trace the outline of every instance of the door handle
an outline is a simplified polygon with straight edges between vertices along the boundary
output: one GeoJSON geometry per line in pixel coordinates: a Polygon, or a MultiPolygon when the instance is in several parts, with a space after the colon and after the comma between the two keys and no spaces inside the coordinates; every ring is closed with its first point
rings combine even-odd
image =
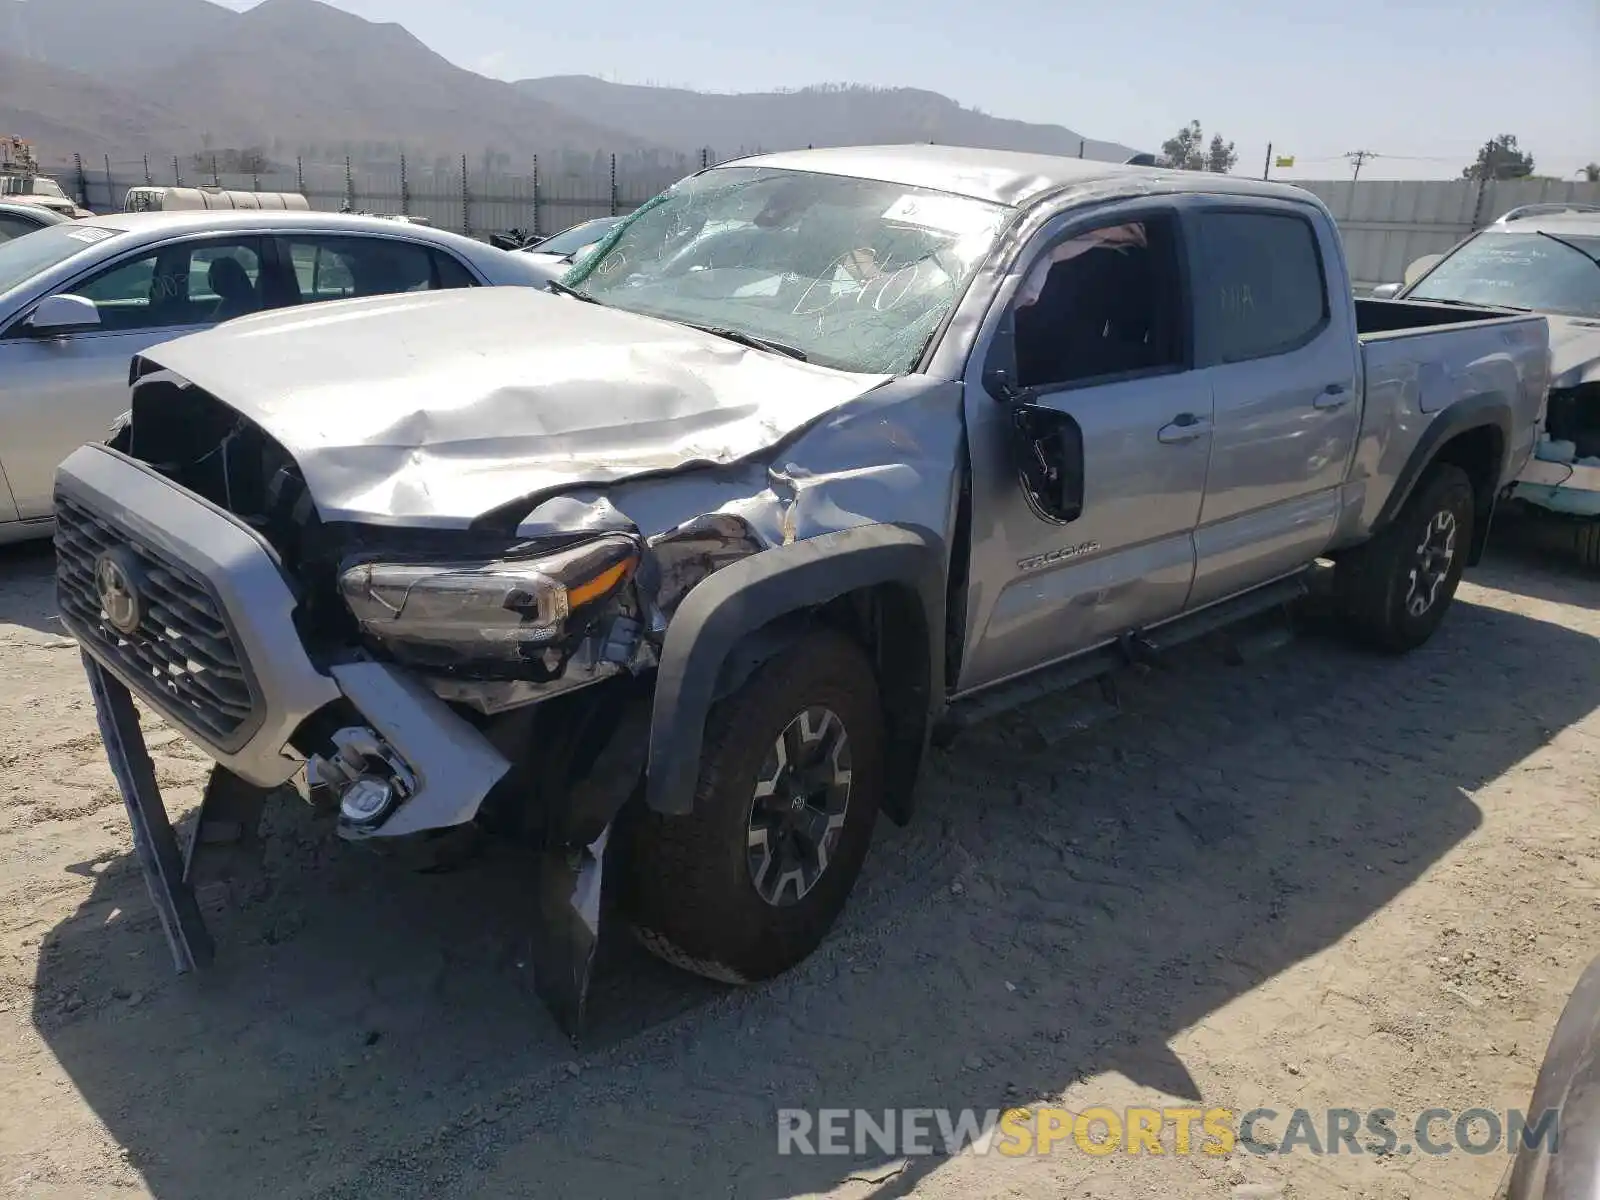
{"type": "Polygon", "coordinates": [[[1343,407],[1348,401],[1350,396],[1343,384],[1330,384],[1313,400],[1313,407],[1320,410],[1333,410],[1343,407]]]}
{"type": "Polygon", "coordinates": [[[1159,441],[1164,444],[1185,444],[1206,435],[1210,432],[1210,420],[1191,413],[1183,413],[1159,430],[1157,436],[1159,441]]]}

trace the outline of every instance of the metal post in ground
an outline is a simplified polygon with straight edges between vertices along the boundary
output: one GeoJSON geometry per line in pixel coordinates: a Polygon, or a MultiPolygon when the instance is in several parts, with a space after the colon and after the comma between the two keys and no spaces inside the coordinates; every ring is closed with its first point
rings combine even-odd
{"type": "Polygon", "coordinates": [[[153,181],[150,169],[148,153],[143,156],[144,176],[144,183],[148,186],[153,184],[153,181]]]}
{"type": "Polygon", "coordinates": [[[1264,180],[1269,179],[1272,160],[1272,143],[1268,142],[1267,146],[1262,178],[1264,180]]]}
{"type": "Polygon", "coordinates": [[[345,159],[345,195],[343,211],[351,212],[355,211],[355,196],[351,158],[347,155],[345,159]]]}
{"type": "Polygon", "coordinates": [[[618,212],[618,197],[616,163],[616,156],[613,152],[610,156],[610,215],[616,216],[618,212]]]}
{"type": "Polygon", "coordinates": [[[468,182],[468,161],[466,155],[461,155],[461,215],[462,231],[464,235],[470,236],[471,232],[470,211],[470,196],[468,182]]]}
{"type": "Polygon", "coordinates": [[[75,153],[74,158],[77,196],[77,202],[84,207],[88,208],[87,181],[81,154],[75,153]]]}
{"type": "Polygon", "coordinates": [[[540,232],[540,187],[538,155],[533,155],[532,160],[532,176],[531,181],[532,203],[532,219],[531,232],[536,238],[540,232]]]}
{"type": "Polygon", "coordinates": [[[703,147],[701,151],[701,159],[700,168],[702,171],[708,169],[710,156],[710,152],[709,147],[703,147]]]}
{"type": "Polygon", "coordinates": [[[111,166],[108,153],[104,157],[105,172],[107,191],[107,206],[110,207],[115,204],[115,188],[112,176],[111,166]]]}
{"type": "Polygon", "coordinates": [[[217,154],[212,153],[212,162],[213,186],[220,188],[221,185],[217,154]]]}
{"type": "Polygon", "coordinates": [[[175,182],[175,186],[182,187],[183,181],[181,172],[180,159],[176,156],[173,157],[173,170],[175,182]]]}
{"type": "Polygon", "coordinates": [[[400,210],[402,215],[409,215],[409,193],[406,155],[402,153],[399,160],[400,180],[400,210]]]}
{"type": "Polygon", "coordinates": [[[303,166],[303,157],[297,155],[296,162],[296,187],[297,193],[305,194],[305,184],[303,166]]]}

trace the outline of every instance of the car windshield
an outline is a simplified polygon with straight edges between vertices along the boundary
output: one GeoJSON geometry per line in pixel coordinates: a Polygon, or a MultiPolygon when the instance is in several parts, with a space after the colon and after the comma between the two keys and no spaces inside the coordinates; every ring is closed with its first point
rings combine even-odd
{"type": "Polygon", "coordinates": [[[1451,254],[1409,292],[1407,299],[1447,301],[1518,308],[1552,314],[1600,318],[1600,236],[1561,233],[1548,236],[1534,231],[1509,233],[1486,231],[1451,254]]]}
{"type": "Polygon", "coordinates": [[[897,374],[911,369],[997,238],[1012,209],[980,200],[875,180],[753,167],[726,167],[685,179],[645,206],[569,272],[564,284],[603,304],[780,345],[815,363],[855,372],[897,374]]]}
{"type": "Polygon", "coordinates": [[[534,252],[541,254],[571,255],[600,239],[620,218],[607,217],[584,222],[557,233],[529,248],[534,252]]]}
{"type": "Polygon", "coordinates": [[[47,227],[0,244],[0,296],[35,276],[80,253],[121,231],[101,226],[66,223],[47,227]]]}

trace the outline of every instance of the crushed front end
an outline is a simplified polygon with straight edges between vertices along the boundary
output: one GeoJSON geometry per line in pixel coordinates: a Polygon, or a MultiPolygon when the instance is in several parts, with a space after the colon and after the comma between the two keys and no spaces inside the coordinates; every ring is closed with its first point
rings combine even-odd
{"type": "Polygon", "coordinates": [[[268,794],[299,778],[308,799],[335,810],[339,836],[357,842],[436,840],[448,831],[482,827],[525,841],[541,860],[533,962],[536,986],[564,1027],[578,1029],[598,935],[599,866],[614,817],[642,780],[648,737],[650,671],[666,620],[656,603],[655,560],[636,530],[589,530],[529,539],[504,533],[321,523],[291,458],[261,429],[199,389],[153,378],[136,389],[132,417],[106,446],[83,446],[61,465],[57,479],[57,592],[62,618],[80,644],[107,749],[128,808],[139,856],[180,972],[205,963],[213,953],[194,896],[210,862],[253,840],[268,794]],[[179,727],[216,762],[192,835],[181,847],[166,815],[133,707],[135,697],[179,727]]]}

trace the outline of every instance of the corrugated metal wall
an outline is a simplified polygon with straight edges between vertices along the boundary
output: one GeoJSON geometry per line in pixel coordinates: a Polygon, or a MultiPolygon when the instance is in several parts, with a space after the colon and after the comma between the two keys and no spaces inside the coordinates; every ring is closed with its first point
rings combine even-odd
{"type": "Polygon", "coordinates": [[[1542,180],[1481,183],[1464,181],[1423,181],[1311,182],[1300,185],[1323,199],[1339,224],[1353,281],[1359,290],[1402,279],[1406,265],[1424,255],[1446,251],[1464,235],[1491,222],[1514,207],[1529,203],[1576,202],[1600,205],[1600,184],[1542,180]]]}
{"type": "MultiPolygon", "coordinates": [[[[450,170],[377,171],[309,164],[295,170],[255,176],[222,173],[218,178],[225,188],[304,192],[315,209],[336,210],[347,202],[357,211],[418,214],[438,227],[482,236],[515,228],[551,233],[583,219],[631,210],[679,178],[686,169],[617,170],[606,156],[597,156],[585,169],[524,176],[457,168],[450,170]]],[[[1353,280],[1358,290],[1401,279],[1406,265],[1422,255],[1445,251],[1466,234],[1521,204],[1564,201],[1600,204],[1600,184],[1541,180],[1485,183],[1454,181],[1339,181],[1302,183],[1328,205],[1341,229],[1353,280]]],[[[91,163],[56,164],[55,174],[66,190],[86,195],[88,207],[100,212],[120,210],[127,189],[148,182],[166,186],[176,181],[174,164],[91,163]]],[[[212,172],[184,167],[182,182],[189,186],[212,184],[212,172]]]]}

